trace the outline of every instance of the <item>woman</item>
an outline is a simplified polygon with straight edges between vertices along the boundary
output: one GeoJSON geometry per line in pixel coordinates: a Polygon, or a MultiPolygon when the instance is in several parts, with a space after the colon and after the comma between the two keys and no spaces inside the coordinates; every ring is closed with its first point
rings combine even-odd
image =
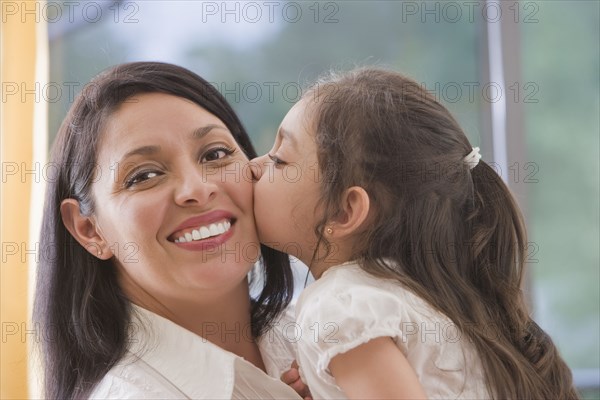
{"type": "Polygon", "coordinates": [[[60,129],[53,149],[52,160],[58,174],[48,183],[41,237],[45,255],[39,266],[33,319],[53,335],[42,343],[46,398],[298,398],[294,391],[262,371],[277,376],[290,365],[292,354],[286,354],[285,340],[268,330],[291,299],[292,278],[287,257],[259,245],[254,224],[251,174],[247,169],[248,159],[256,156],[246,132],[227,102],[208,83],[188,70],[168,64],[143,62],[118,66],[105,72],[86,86],[71,108],[60,129]],[[264,265],[264,288],[255,302],[249,296],[247,275],[261,254],[264,265]]]}

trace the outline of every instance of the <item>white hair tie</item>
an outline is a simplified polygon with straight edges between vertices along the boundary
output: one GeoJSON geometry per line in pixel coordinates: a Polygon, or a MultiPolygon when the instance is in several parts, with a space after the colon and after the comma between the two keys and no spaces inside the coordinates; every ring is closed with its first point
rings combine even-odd
{"type": "Polygon", "coordinates": [[[477,166],[482,156],[481,156],[479,152],[480,150],[479,146],[472,149],[472,150],[468,155],[463,158],[463,161],[467,164],[468,164],[469,168],[472,169],[476,166],[477,166]]]}

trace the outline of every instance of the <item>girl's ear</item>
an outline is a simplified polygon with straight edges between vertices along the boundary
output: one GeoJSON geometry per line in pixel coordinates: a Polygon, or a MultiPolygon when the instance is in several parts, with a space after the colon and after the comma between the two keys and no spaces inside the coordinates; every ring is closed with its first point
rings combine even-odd
{"type": "Polygon", "coordinates": [[[67,229],[78,242],[82,246],[91,254],[95,257],[104,260],[111,258],[113,254],[105,240],[101,236],[96,223],[92,217],[87,217],[81,214],[78,201],[74,199],[66,199],[62,201],[60,209],[63,223],[67,229]]]}
{"type": "Polygon", "coordinates": [[[370,203],[369,196],[365,189],[359,186],[354,186],[347,189],[342,196],[341,212],[338,218],[333,220],[326,226],[325,230],[328,235],[333,238],[340,238],[351,235],[359,231],[366,220],[368,216],[370,208],[370,203]]]}

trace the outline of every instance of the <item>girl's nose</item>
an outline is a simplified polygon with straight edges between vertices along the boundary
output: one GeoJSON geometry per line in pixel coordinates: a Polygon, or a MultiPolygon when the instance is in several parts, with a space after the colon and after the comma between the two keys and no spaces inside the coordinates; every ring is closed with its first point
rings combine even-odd
{"type": "Polygon", "coordinates": [[[251,160],[249,165],[252,172],[252,176],[254,180],[255,181],[256,181],[260,180],[263,174],[266,167],[265,163],[268,159],[268,157],[266,153],[265,155],[257,157],[251,160]]]}

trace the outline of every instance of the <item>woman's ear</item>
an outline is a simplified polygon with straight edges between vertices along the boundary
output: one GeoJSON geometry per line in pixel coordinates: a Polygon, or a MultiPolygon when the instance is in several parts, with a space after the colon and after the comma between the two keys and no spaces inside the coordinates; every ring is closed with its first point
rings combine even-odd
{"type": "Polygon", "coordinates": [[[111,258],[113,254],[105,240],[101,236],[95,222],[92,217],[87,217],[81,214],[78,201],[74,199],[66,199],[62,201],[60,209],[63,223],[66,228],[77,241],[82,246],[91,254],[95,257],[104,260],[111,258]]]}
{"type": "Polygon", "coordinates": [[[367,219],[370,208],[370,203],[369,196],[365,189],[359,186],[354,186],[347,189],[342,196],[341,212],[339,217],[329,222],[325,229],[326,233],[333,238],[340,238],[351,235],[359,231],[367,219]]]}

